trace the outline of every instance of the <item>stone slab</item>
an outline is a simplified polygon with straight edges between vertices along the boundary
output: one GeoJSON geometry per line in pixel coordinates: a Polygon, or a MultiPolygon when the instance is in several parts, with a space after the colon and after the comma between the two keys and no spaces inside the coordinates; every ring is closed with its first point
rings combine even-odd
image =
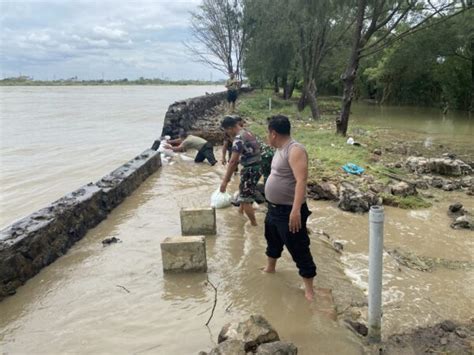
{"type": "Polygon", "coordinates": [[[161,246],[163,269],[166,272],[187,272],[191,271],[200,272],[206,272],[207,270],[206,250],[205,237],[203,236],[189,236],[185,237],[167,237],[161,242],[161,246]]]}
{"type": "Polygon", "coordinates": [[[181,227],[181,231],[183,236],[202,235],[216,235],[216,214],[215,209],[211,208],[184,208],[180,210],[181,227]]]}

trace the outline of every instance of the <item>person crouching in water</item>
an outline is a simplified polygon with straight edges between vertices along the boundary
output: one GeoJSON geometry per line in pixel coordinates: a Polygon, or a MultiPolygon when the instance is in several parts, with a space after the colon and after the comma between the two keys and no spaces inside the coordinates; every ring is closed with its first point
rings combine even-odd
{"type": "Polygon", "coordinates": [[[268,141],[276,150],[271,166],[271,172],[265,186],[265,195],[268,202],[268,210],[265,221],[265,236],[267,243],[266,253],[267,257],[267,266],[263,269],[267,273],[275,273],[277,261],[280,257],[285,245],[294,260],[305,285],[305,296],[308,301],[312,301],[314,297],[313,280],[316,275],[316,267],[310,249],[310,241],[306,226],[307,219],[311,213],[306,203],[306,191],[308,172],[308,156],[305,147],[291,138],[291,125],[289,119],[281,114],[269,118],[268,125],[268,141]]]}
{"type": "Polygon", "coordinates": [[[217,161],[214,155],[213,148],[212,144],[204,139],[200,137],[192,135],[187,134],[187,132],[183,130],[180,130],[179,139],[174,140],[168,142],[171,144],[180,144],[177,146],[172,146],[171,149],[175,152],[183,152],[190,149],[194,149],[198,151],[198,152],[195,158],[195,163],[201,163],[207,159],[209,163],[213,166],[217,163],[217,161]]]}
{"type": "Polygon", "coordinates": [[[238,201],[241,205],[243,210],[248,217],[253,226],[257,226],[254,210],[252,204],[255,200],[257,184],[261,176],[261,158],[260,147],[254,135],[249,131],[239,125],[237,120],[231,116],[226,116],[222,122],[222,127],[228,136],[233,137],[232,154],[228,164],[226,173],[221,184],[220,191],[224,193],[231,178],[240,161],[241,166],[240,175],[239,196],[238,201]]]}

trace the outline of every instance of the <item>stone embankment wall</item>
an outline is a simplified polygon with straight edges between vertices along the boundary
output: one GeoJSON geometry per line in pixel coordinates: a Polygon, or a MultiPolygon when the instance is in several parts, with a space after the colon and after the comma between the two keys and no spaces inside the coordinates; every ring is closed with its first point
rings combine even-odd
{"type": "MultiPolygon", "coordinates": [[[[181,128],[192,134],[198,135],[215,144],[222,144],[223,136],[223,132],[220,128],[220,122],[225,112],[225,107],[227,95],[226,91],[215,93],[184,100],[178,101],[170,105],[166,114],[162,132],[162,136],[168,135],[176,138],[181,128]]],[[[239,93],[250,92],[251,88],[241,88],[239,93]]]]}
{"type": "Polygon", "coordinates": [[[77,241],[85,235],[89,229],[94,227],[107,217],[108,213],[117,206],[141,184],[145,179],[158,170],[161,165],[160,154],[153,150],[149,149],[104,177],[95,183],[90,183],[64,196],[50,205],[27,216],[0,231],[0,300],[15,293],[17,288],[39,272],[44,267],[48,265],[61,256],[77,241]]]}

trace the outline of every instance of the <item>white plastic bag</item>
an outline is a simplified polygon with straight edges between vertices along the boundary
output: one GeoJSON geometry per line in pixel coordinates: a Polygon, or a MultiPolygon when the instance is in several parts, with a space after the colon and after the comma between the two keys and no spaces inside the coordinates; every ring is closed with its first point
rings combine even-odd
{"type": "Polygon", "coordinates": [[[355,142],[353,138],[351,137],[348,138],[346,143],[350,145],[353,145],[355,142]]]}
{"type": "Polygon", "coordinates": [[[158,148],[158,152],[162,153],[165,157],[173,157],[176,155],[170,148],[169,150],[170,145],[164,141],[161,141],[160,147],[158,148]]]}
{"type": "Polygon", "coordinates": [[[227,193],[221,193],[219,188],[212,194],[211,199],[211,207],[218,209],[229,207],[231,204],[231,195],[226,192],[227,193]]]}

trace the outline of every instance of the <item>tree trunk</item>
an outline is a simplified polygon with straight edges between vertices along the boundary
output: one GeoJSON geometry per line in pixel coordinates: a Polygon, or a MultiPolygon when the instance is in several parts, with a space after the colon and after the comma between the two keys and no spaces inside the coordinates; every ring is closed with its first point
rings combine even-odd
{"type": "Polygon", "coordinates": [[[318,104],[316,97],[316,86],[314,82],[314,80],[312,80],[309,86],[306,91],[306,95],[311,111],[313,120],[319,120],[320,118],[320,112],[318,104]]]}
{"type": "Polygon", "coordinates": [[[367,4],[367,0],[358,0],[357,7],[357,19],[354,31],[353,41],[351,51],[351,55],[348,64],[344,73],[342,76],[343,86],[343,94],[341,112],[340,116],[336,119],[336,133],[345,136],[347,133],[351,106],[354,93],[354,85],[358,68],[360,57],[360,53],[362,33],[365,13],[365,9],[367,4]]]}
{"type": "Polygon", "coordinates": [[[301,94],[300,99],[299,99],[297,107],[299,112],[303,111],[305,109],[307,102],[307,100],[305,90],[303,90],[301,94]]]}
{"type": "Polygon", "coordinates": [[[286,100],[288,99],[288,78],[287,74],[284,74],[282,78],[283,95],[283,99],[286,100]]]}
{"type": "Polygon", "coordinates": [[[278,76],[275,75],[274,80],[274,91],[275,93],[279,93],[279,87],[278,76]]]}
{"type": "Polygon", "coordinates": [[[296,85],[296,80],[297,80],[295,76],[289,85],[288,91],[287,94],[288,95],[288,99],[291,99],[296,85]]]}

